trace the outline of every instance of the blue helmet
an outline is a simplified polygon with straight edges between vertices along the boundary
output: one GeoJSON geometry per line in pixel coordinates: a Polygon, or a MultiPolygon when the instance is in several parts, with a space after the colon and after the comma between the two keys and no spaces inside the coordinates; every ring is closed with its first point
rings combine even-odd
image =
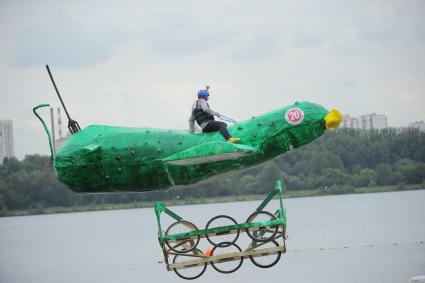
{"type": "Polygon", "coordinates": [[[199,90],[198,93],[198,98],[201,98],[206,99],[209,95],[209,94],[208,90],[199,90]]]}

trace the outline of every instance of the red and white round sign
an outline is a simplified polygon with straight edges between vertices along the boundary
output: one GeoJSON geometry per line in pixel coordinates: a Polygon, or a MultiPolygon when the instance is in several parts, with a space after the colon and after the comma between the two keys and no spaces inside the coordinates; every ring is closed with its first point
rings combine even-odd
{"type": "Polygon", "coordinates": [[[290,108],[292,109],[288,109],[285,114],[285,118],[288,123],[292,125],[296,125],[300,124],[303,121],[304,117],[304,112],[299,108],[290,108]]]}

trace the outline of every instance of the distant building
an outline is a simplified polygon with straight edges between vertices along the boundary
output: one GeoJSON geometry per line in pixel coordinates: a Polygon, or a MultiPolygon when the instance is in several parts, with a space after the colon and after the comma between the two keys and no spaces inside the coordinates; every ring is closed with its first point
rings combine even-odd
{"type": "Polygon", "coordinates": [[[342,128],[346,128],[361,129],[362,128],[362,124],[360,119],[358,118],[354,118],[349,115],[344,115],[342,119],[342,123],[341,126],[342,128]]]}
{"type": "Polygon", "coordinates": [[[352,118],[348,115],[343,115],[342,117],[342,121],[340,125],[341,128],[352,128],[352,118]]]}
{"type": "Polygon", "coordinates": [[[425,132],[425,122],[423,121],[419,121],[415,122],[409,123],[409,128],[414,128],[419,130],[420,131],[425,132]]]}
{"type": "Polygon", "coordinates": [[[54,153],[58,151],[62,146],[68,137],[69,137],[70,133],[68,132],[64,138],[62,135],[62,127],[61,108],[57,106],[57,123],[55,123],[54,115],[54,111],[55,112],[53,107],[51,107],[50,110],[51,126],[50,130],[51,132],[51,136],[53,143],[53,149],[54,153]],[[58,135],[56,135],[56,132],[58,132],[58,135]]]}
{"type": "Polygon", "coordinates": [[[8,120],[0,120],[0,164],[2,164],[5,157],[14,157],[14,151],[13,132],[13,128],[12,121],[8,120]]]}
{"type": "Polygon", "coordinates": [[[386,116],[382,114],[378,114],[372,113],[373,114],[369,114],[363,115],[357,118],[354,118],[348,115],[343,116],[343,119],[342,128],[346,128],[359,129],[365,130],[374,129],[383,129],[388,128],[388,124],[386,116]]]}
{"type": "Polygon", "coordinates": [[[62,146],[66,140],[68,138],[66,137],[62,137],[60,138],[55,140],[55,152],[58,151],[59,151],[59,150],[62,146]]]}

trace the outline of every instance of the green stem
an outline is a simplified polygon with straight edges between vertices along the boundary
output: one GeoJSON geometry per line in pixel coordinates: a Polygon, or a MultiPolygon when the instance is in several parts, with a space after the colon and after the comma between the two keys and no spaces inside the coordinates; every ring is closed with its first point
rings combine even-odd
{"type": "Polygon", "coordinates": [[[51,155],[51,160],[53,163],[54,153],[53,155],[53,150],[51,138],[51,135],[44,121],[38,114],[36,111],[38,109],[44,107],[48,107],[51,105],[47,104],[41,104],[33,108],[33,112],[41,122],[42,123],[46,133],[47,133],[49,142],[50,149],[51,155]]]}

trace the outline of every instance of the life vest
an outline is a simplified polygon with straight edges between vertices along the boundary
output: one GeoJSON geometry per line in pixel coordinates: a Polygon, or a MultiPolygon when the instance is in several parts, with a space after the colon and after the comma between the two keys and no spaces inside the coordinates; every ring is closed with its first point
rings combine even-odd
{"type": "MultiPolygon", "coordinates": [[[[198,108],[198,101],[196,101],[196,106],[192,112],[196,122],[197,122],[198,125],[200,125],[208,121],[214,120],[214,116],[206,112],[205,112],[200,108],[198,108]]],[[[207,105],[209,106],[208,102],[207,105]]]]}

